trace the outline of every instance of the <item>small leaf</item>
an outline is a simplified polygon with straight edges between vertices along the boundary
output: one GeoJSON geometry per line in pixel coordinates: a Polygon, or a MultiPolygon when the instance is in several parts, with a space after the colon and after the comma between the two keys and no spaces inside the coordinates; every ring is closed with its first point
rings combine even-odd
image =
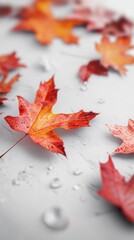
{"type": "Polygon", "coordinates": [[[125,65],[132,64],[134,63],[134,56],[129,55],[131,54],[125,53],[129,50],[133,48],[133,47],[131,44],[131,38],[129,37],[119,37],[113,42],[111,42],[108,36],[103,36],[101,43],[95,45],[98,52],[102,55],[102,59],[101,62],[103,66],[107,68],[110,67],[111,67],[117,71],[121,74],[125,74],[126,72],[125,65]]]}
{"type": "Polygon", "coordinates": [[[20,63],[20,59],[17,57],[15,52],[13,52],[13,53],[5,55],[0,56],[0,72],[3,76],[3,78],[6,78],[9,72],[9,71],[14,70],[21,67],[26,67],[25,65],[20,63]]]}
{"type": "Polygon", "coordinates": [[[81,66],[79,70],[79,73],[78,74],[80,78],[83,81],[81,82],[86,82],[91,76],[91,75],[95,74],[93,75],[98,75],[107,76],[108,74],[108,69],[103,66],[99,60],[94,60],[92,61],[91,61],[86,65],[81,66]]]}
{"type": "Polygon", "coordinates": [[[129,119],[128,124],[128,126],[111,125],[107,125],[107,126],[110,131],[114,136],[123,140],[123,142],[120,147],[119,147],[113,152],[116,153],[124,153],[122,154],[134,153],[134,120],[129,119]]]}

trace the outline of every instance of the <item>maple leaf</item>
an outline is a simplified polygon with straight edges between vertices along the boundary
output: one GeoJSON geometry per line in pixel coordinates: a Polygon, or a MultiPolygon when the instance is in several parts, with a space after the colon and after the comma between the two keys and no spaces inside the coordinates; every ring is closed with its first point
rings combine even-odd
{"type": "Polygon", "coordinates": [[[131,120],[131,118],[128,122],[128,126],[111,125],[107,125],[108,128],[114,136],[123,140],[123,142],[120,147],[119,147],[113,152],[116,153],[124,153],[122,154],[134,153],[134,120],[131,120]]]}
{"type": "Polygon", "coordinates": [[[20,67],[26,67],[25,65],[20,63],[20,59],[17,57],[15,52],[13,52],[13,53],[5,55],[0,56],[0,72],[3,76],[3,79],[7,77],[9,71],[14,70],[20,67]]]}
{"type": "Polygon", "coordinates": [[[104,29],[102,30],[103,34],[109,34],[119,36],[128,36],[132,35],[134,27],[134,23],[125,17],[121,17],[117,20],[115,20],[105,25],[104,29]]]}
{"type": "Polygon", "coordinates": [[[13,30],[17,31],[19,30],[35,32],[36,38],[41,44],[50,44],[54,38],[59,38],[63,40],[65,42],[69,44],[78,42],[78,39],[72,32],[73,27],[77,26],[82,24],[84,22],[77,20],[68,20],[70,19],[64,20],[59,19],[61,20],[56,19],[53,17],[40,17],[36,18],[32,18],[21,20],[20,22],[13,30]]]}
{"type": "Polygon", "coordinates": [[[1,5],[0,8],[0,18],[3,17],[10,15],[12,12],[12,7],[11,6],[7,6],[1,5]]]}
{"type": "Polygon", "coordinates": [[[42,16],[43,18],[43,16],[52,15],[51,12],[52,1],[50,0],[35,0],[33,4],[29,6],[24,7],[23,6],[20,10],[17,15],[18,17],[23,18],[38,17],[42,16]]]}
{"type": "Polygon", "coordinates": [[[104,164],[100,163],[103,186],[102,189],[98,191],[98,194],[102,197],[122,210],[123,213],[130,222],[134,222],[134,176],[128,181],[126,181],[124,177],[120,175],[120,174],[116,168],[115,168],[111,157],[109,156],[108,162],[104,164]]]}
{"type": "Polygon", "coordinates": [[[55,114],[51,111],[53,106],[56,102],[57,98],[57,90],[54,85],[54,79],[52,78],[47,82],[41,83],[36,95],[34,103],[32,104],[20,96],[18,97],[19,107],[20,116],[16,117],[8,116],[4,118],[13,130],[24,132],[31,138],[33,142],[42,146],[53,152],[58,153],[65,155],[65,153],[62,139],[54,133],[54,129],[58,128],[62,128],[67,130],[74,129],[81,127],[89,126],[89,121],[96,117],[97,113],[80,111],[76,113],[72,114],[55,114]]]}
{"type": "Polygon", "coordinates": [[[98,7],[91,9],[93,8],[87,7],[83,7],[79,9],[76,8],[68,17],[69,19],[73,19],[82,20],[86,23],[87,27],[87,30],[91,31],[95,31],[102,30],[105,26],[105,25],[109,23],[114,19],[115,15],[115,13],[109,10],[98,7]]]}
{"type": "Polygon", "coordinates": [[[78,74],[80,78],[83,81],[81,82],[86,82],[90,76],[94,74],[96,75],[100,75],[107,76],[108,74],[108,69],[103,66],[99,60],[92,60],[94,61],[90,61],[87,65],[84,65],[80,67],[79,72],[78,74]]]}
{"type": "Polygon", "coordinates": [[[10,79],[10,81],[6,83],[5,80],[6,82],[6,78],[3,78],[1,82],[0,83],[0,94],[4,94],[8,93],[11,89],[13,85],[17,80],[18,82],[18,80],[20,77],[20,75],[18,74],[16,75],[10,79]]]}
{"type": "MultiPolygon", "coordinates": [[[[3,101],[7,100],[7,98],[1,97],[0,98],[0,105],[4,104],[3,103],[3,101]]],[[[0,114],[1,114],[1,113],[0,112],[0,114]]]]}
{"type": "Polygon", "coordinates": [[[111,67],[117,71],[121,74],[125,74],[126,72],[125,65],[132,64],[134,63],[134,57],[125,52],[133,48],[133,46],[131,46],[131,38],[129,37],[119,37],[114,41],[116,42],[111,42],[108,36],[103,36],[100,44],[96,44],[96,49],[102,56],[102,65],[107,68],[110,67],[111,67]]]}

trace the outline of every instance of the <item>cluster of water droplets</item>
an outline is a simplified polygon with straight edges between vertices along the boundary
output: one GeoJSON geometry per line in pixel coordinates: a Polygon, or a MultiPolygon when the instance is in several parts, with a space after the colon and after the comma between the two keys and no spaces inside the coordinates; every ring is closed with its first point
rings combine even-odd
{"type": "Polygon", "coordinates": [[[19,172],[17,178],[12,179],[12,185],[16,186],[20,186],[24,183],[29,183],[31,178],[32,178],[32,175],[31,170],[33,167],[34,166],[30,166],[24,169],[24,170],[19,172]]]}

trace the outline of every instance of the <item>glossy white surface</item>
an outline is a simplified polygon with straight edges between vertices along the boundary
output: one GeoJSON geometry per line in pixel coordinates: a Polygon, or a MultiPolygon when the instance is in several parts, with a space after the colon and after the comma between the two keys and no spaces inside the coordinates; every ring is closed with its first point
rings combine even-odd
{"type": "MultiPolygon", "coordinates": [[[[61,40],[55,40],[51,45],[47,47],[39,45],[35,40],[32,34],[19,33],[14,33],[9,30],[17,23],[17,20],[5,18],[0,21],[0,54],[16,51],[28,68],[19,70],[22,76],[19,82],[15,84],[12,90],[8,95],[9,99],[1,109],[4,114],[0,116],[0,151],[1,155],[5,151],[14,143],[24,135],[11,130],[3,119],[4,115],[18,115],[16,95],[20,95],[31,101],[34,101],[34,95],[40,82],[49,79],[54,73],[56,86],[60,89],[57,103],[54,108],[54,113],[65,112],[74,112],[83,109],[86,111],[92,110],[101,114],[91,122],[91,128],[87,128],[70,131],[57,130],[58,134],[63,138],[68,159],[61,156],[51,153],[39,146],[34,144],[28,137],[20,143],[2,159],[0,161],[0,240],[70,240],[74,239],[79,240],[119,240],[134,239],[134,226],[126,221],[124,217],[111,205],[96,195],[96,192],[101,185],[101,181],[99,167],[99,162],[105,162],[107,159],[107,153],[112,153],[115,148],[122,142],[118,139],[114,138],[107,129],[105,124],[119,124],[126,125],[129,118],[134,118],[134,66],[127,66],[128,71],[126,76],[122,77],[115,73],[110,73],[108,77],[102,77],[92,76],[88,84],[88,88],[85,92],[80,90],[81,84],[77,76],[77,72],[80,66],[89,60],[99,57],[94,48],[94,43],[100,41],[101,36],[96,34],[91,34],[82,29],[74,31],[80,38],[79,45],[65,45],[61,40]],[[43,213],[52,207],[61,207],[69,220],[69,226],[61,231],[54,231],[45,226],[42,219],[43,213]],[[56,62],[56,70],[50,72],[46,72],[39,66],[40,58],[45,57],[49,63],[56,62]],[[59,178],[63,186],[54,190],[49,186],[54,178],[59,178]],[[13,179],[17,179],[19,173],[24,170],[26,171],[19,186],[13,185],[13,179]],[[73,172],[77,169],[81,169],[82,174],[75,176],[73,172]],[[99,104],[98,102],[100,98],[104,99],[105,103],[99,104]]],[[[134,154],[124,156],[122,155],[113,157],[114,162],[119,171],[128,178],[134,173],[134,154]]],[[[117,10],[132,16],[134,7],[134,0],[117,0],[98,1],[100,4],[105,3],[117,10]]],[[[9,0],[9,3],[18,4],[18,1],[9,0]]],[[[27,1],[20,0],[19,3],[26,3],[27,1]]]]}

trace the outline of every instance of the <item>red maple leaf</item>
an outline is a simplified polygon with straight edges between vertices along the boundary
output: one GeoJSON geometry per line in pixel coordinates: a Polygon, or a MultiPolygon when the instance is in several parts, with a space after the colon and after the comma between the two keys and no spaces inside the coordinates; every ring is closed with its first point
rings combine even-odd
{"type": "Polygon", "coordinates": [[[89,31],[98,31],[102,30],[105,26],[107,24],[114,20],[115,14],[115,13],[109,10],[102,8],[98,7],[91,9],[93,8],[85,7],[87,8],[83,7],[85,8],[76,9],[67,17],[70,19],[74,19],[81,20],[85,22],[89,31]]]}
{"type": "Polygon", "coordinates": [[[20,59],[17,57],[15,52],[13,52],[13,53],[5,55],[0,56],[0,72],[3,76],[3,78],[6,78],[9,72],[9,71],[14,70],[20,67],[26,67],[25,65],[20,63],[20,59]]]}
{"type": "Polygon", "coordinates": [[[90,76],[94,74],[96,75],[100,75],[107,76],[108,74],[108,69],[102,65],[100,61],[98,60],[94,60],[92,61],[91,61],[86,65],[81,66],[79,70],[79,73],[78,74],[80,78],[83,81],[81,82],[86,82],[90,76]]]}
{"type": "Polygon", "coordinates": [[[6,82],[6,78],[3,78],[1,82],[0,80],[0,94],[4,94],[8,93],[11,89],[13,85],[17,80],[18,82],[18,80],[20,77],[20,75],[18,74],[16,75],[9,80],[11,81],[6,82]]]}
{"type": "MultiPolygon", "coordinates": [[[[7,100],[7,98],[1,97],[0,98],[0,105],[4,104],[3,103],[3,101],[7,100]]],[[[0,112],[0,114],[1,114],[1,113],[0,112]]]]}
{"type": "Polygon", "coordinates": [[[114,136],[123,140],[123,142],[120,147],[119,147],[113,152],[116,153],[124,153],[122,154],[134,153],[134,120],[131,120],[131,118],[128,122],[128,126],[111,125],[107,125],[108,128],[114,136]]]}
{"type": "MultiPolygon", "coordinates": [[[[58,153],[65,155],[65,152],[62,139],[57,135],[55,134],[54,130],[57,128],[62,128],[66,130],[76,129],[76,128],[89,126],[89,121],[96,117],[97,113],[80,111],[76,113],[70,114],[55,114],[51,111],[53,106],[56,102],[57,98],[57,90],[54,85],[54,79],[52,78],[47,82],[41,83],[39,88],[37,92],[35,100],[33,104],[30,103],[22,97],[18,97],[19,104],[19,108],[20,116],[16,117],[9,116],[5,117],[5,119],[11,128],[17,131],[25,132],[31,138],[33,142],[42,146],[53,152],[58,153]]],[[[5,153],[1,155],[1,157],[6,154],[5,153]]]]}
{"type": "Polygon", "coordinates": [[[134,222],[134,176],[128,181],[126,181],[124,177],[120,175],[120,174],[116,168],[115,168],[111,157],[109,156],[108,162],[104,164],[100,164],[102,180],[103,184],[102,189],[98,191],[98,194],[102,197],[122,210],[123,213],[130,222],[134,222]]]}
{"type": "Polygon", "coordinates": [[[134,28],[134,23],[132,21],[125,17],[121,17],[117,20],[115,20],[105,25],[104,29],[102,30],[103,34],[109,34],[119,36],[128,36],[132,35],[134,28]]]}
{"type": "Polygon", "coordinates": [[[12,7],[7,5],[8,6],[1,5],[0,8],[0,18],[3,17],[10,15],[12,12],[12,7]]]}

